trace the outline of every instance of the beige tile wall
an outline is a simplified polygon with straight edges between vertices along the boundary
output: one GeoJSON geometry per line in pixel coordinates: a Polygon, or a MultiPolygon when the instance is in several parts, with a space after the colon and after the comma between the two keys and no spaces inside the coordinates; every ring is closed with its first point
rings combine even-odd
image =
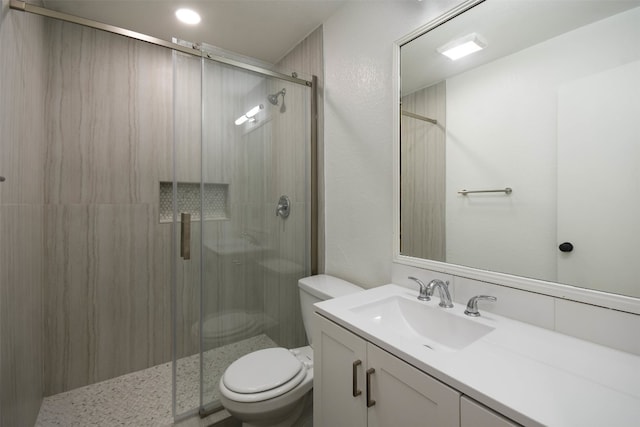
{"type": "Polygon", "coordinates": [[[325,207],[324,170],[324,65],[323,38],[323,27],[320,26],[308,36],[277,64],[278,69],[285,74],[294,71],[305,75],[317,77],[317,91],[318,97],[317,101],[318,115],[317,121],[318,137],[317,141],[318,205],[318,273],[324,272],[324,254],[325,218],[324,211],[325,207]]]}
{"type": "Polygon", "coordinates": [[[42,287],[44,262],[43,247],[44,174],[42,168],[45,145],[43,120],[46,67],[44,19],[8,11],[8,1],[2,0],[0,14],[0,175],[7,179],[0,184],[0,426],[32,426],[37,416],[43,394],[43,359],[45,352],[42,345],[43,336],[42,287]]]}
{"type": "MultiPolygon", "coordinates": [[[[54,21],[45,22],[22,14],[20,19],[2,24],[2,40],[22,30],[20,24],[38,22],[42,32],[32,46],[21,43],[1,43],[0,57],[18,55],[24,62],[1,61],[12,66],[1,73],[21,79],[3,87],[3,111],[2,117],[15,119],[2,123],[2,143],[19,140],[21,149],[3,146],[2,171],[9,178],[1,187],[0,222],[3,234],[1,251],[3,378],[9,375],[19,384],[15,390],[2,389],[3,395],[22,400],[12,407],[27,410],[35,417],[42,393],[52,394],[171,360],[170,225],[158,223],[158,181],[171,179],[173,104],[172,56],[169,51],[109,34],[54,21]],[[29,126],[16,120],[20,115],[43,125],[29,126]],[[22,238],[21,246],[7,253],[8,243],[22,238]],[[32,73],[39,77],[38,85],[24,80],[32,73]],[[29,373],[20,370],[17,360],[26,360],[29,373]],[[21,309],[13,312],[4,306],[22,302],[21,309]],[[28,85],[38,97],[23,97],[28,85]],[[16,280],[24,286],[20,288],[6,286],[16,280]]],[[[273,333],[284,346],[302,345],[304,338],[299,313],[297,278],[304,274],[304,249],[295,240],[305,227],[304,179],[293,179],[297,187],[267,186],[259,195],[248,171],[265,160],[264,167],[283,172],[273,181],[284,183],[305,168],[303,124],[286,122],[291,115],[273,116],[269,131],[270,136],[259,158],[252,159],[245,148],[231,145],[234,127],[217,129],[216,138],[227,142],[203,154],[217,167],[205,170],[207,182],[231,182],[234,169],[243,171],[236,184],[247,192],[245,201],[235,206],[237,222],[212,222],[213,236],[253,230],[271,251],[268,255],[245,254],[242,261],[255,266],[241,273],[254,288],[220,290],[216,295],[242,301],[251,309],[263,309],[266,297],[279,296],[269,307],[280,325],[273,333]],[[279,194],[291,193],[295,214],[286,223],[272,215],[279,194]],[[266,269],[259,264],[268,258],[277,260],[266,269]],[[290,136],[294,145],[283,143],[290,136]]],[[[182,356],[197,351],[192,328],[199,314],[199,252],[193,252],[191,262],[178,262],[178,351],[182,356]]],[[[176,144],[177,179],[191,183],[200,179],[200,112],[177,108],[177,121],[181,123],[176,144]]],[[[289,56],[316,70],[298,68],[299,72],[321,74],[321,32],[316,32],[289,56]]],[[[199,81],[199,62],[185,66],[179,84],[190,86],[199,81]]],[[[297,108],[303,88],[292,88],[285,98],[289,108],[297,108]]],[[[180,93],[195,93],[195,97],[176,100],[190,106],[199,105],[199,90],[185,87],[180,93]]],[[[2,411],[3,420],[16,415],[10,411],[2,411]]],[[[194,225],[193,235],[200,237],[199,224],[194,225]]],[[[22,411],[19,420],[28,420],[22,411]]]]}
{"type": "Polygon", "coordinates": [[[45,164],[45,290],[45,394],[50,395],[155,365],[170,360],[171,324],[170,297],[170,224],[158,224],[158,181],[171,178],[172,108],[172,60],[171,51],[103,32],[51,20],[47,24],[49,62],[46,99],[47,146],[45,164]]]}
{"type": "MultiPolygon", "coordinates": [[[[266,207],[267,211],[275,209],[275,201],[282,193],[290,196],[292,204],[292,215],[285,221],[268,212],[267,216],[273,228],[274,244],[278,252],[278,257],[265,260],[265,275],[266,279],[264,293],[266,314],[277,319],[278,326],[270,331],[271,339],[288,348],[305,345],[306,338],[301,316],[297,280],[308,272],[305,247],[309,245],[309,240],[301,238],[300,234],[308,230],[306,220],[309,214],[307,187],[300,177],[305,175],[304,168],[310,160],[308,132],[309,121],[304,122],[290,114],[274,113],[274,137],[272,161],[276,176],[270,202],[266,207]]],[[[318,27],[277,64],[277,69],[284,73],[296,72],[302,77],[310,79],[312,75],[318,76],[318,93],[320,97],[318,101],[318,134],[319,230],[319,254],[324,254],[324,189],[322,177],[324,153],[322,96],[323,88],[323,38],[322,27],[318,27]]],[[[305,108],[305,117],[310,118],[311,112],[309,108],[310,96],[308,89],[298,86],[287,86],[286,100],[288,108],[305,108]]],[[[319,259],[320,272],[324,270],[324,259],[319,259]]],[[[306,170],[308,180],[310,170],[306,170]]],[[[276,86],[274,92],[280,89],[276,86]]]]}
{"type": "Polygon", "coordinates": [[[401,254],[445,262],[445,158],[446,90],[445,81],[402,97],[402,109],[409,112],[438,120],[438,124],[433,124],[406,116],[402,116],[401,125],[401,254]]]}

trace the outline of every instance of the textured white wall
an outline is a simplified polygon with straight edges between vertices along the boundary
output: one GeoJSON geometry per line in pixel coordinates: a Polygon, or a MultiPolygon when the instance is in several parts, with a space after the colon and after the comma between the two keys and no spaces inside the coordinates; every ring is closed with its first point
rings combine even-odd
{"type": "Polygon", "coordinates": [[[368,288],[391,281],[393,192],[392,159],[393,139],[392,116],[394,109],[392,100],[393,50],[394,42],[460,2],[453,0],[436,1],[383,1],[349,2],[324,24],[325,92],[325,169],[326,273],[336,275],[368,288]]]}

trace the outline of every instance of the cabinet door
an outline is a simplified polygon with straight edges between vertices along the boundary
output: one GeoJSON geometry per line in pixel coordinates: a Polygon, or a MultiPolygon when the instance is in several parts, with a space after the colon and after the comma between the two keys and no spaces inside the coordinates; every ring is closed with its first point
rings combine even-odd
{"type": "Polygon", "coordinates": [[[375,400],[375,404],[369,408],[368,423],[369,427],[411,426],[458,427],[460,423],[459,403],[460,393],[386,352],[369,343],[368,348],[368,366],[376,370],[371,375],[371,399],[375,400]]]}
{"type": "Polygon", "coordinates": [[[366,354],[366,342],[352,333],[320,316],[315,313],[313,338],[314,358],[314,425],[318,427],[365,427],[367,422],[367,410],[365,400],[365,388],[364,377],[367,365],[366,354]],[[355,397],[353,379],[355,374],[356,379],[355,390],[360,392],[355,397]]]}
{"type": "Polygon", "coordinates": [[[461,415],[460,424],[461,427],[515,427],[519,425],[465,396],[462,396],[460,400],[460,411],[461,415]]]}

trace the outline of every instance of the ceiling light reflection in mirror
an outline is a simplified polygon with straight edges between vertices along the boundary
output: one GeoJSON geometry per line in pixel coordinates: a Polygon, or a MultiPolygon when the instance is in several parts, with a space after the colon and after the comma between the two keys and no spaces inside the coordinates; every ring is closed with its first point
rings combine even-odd
{"type": "Polygon", "coordinates": [[[482,41],[478,34],[472,33],[460,39],[455,40],[439,48],[438,47],[438,52],[455,61],[483,49],[487,46],[486,42],[482,41]]]}

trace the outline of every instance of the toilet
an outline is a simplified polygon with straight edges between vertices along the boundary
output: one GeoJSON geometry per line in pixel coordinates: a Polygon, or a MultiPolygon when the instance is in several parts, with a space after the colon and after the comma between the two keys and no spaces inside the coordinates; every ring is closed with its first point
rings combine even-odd
{"type": "Polygon", "coordinates": [[[341,279],[326,275],[317,275],[300,279],[298,283],[302,315],[305,331],[310,345],[290,350],[280,347],[261,350],[246,355],[233,362],[226,370],[219,383],[222,404],[228,412],[243,422],[243,426],[268,426],[289,427],[301,418],[305,407],[310,407],[311,393],[313,382],[312,320],[314,303],[364,290],[341,279]]]}

